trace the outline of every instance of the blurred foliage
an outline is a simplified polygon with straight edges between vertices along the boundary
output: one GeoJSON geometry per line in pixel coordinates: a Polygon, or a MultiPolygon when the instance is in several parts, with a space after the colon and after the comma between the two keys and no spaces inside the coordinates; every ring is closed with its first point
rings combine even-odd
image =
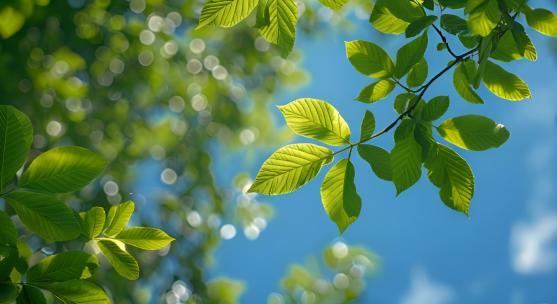
{"type": "MultiPolygon", "coordinates": [[[[142,275],[139,281],[131,283],[119,277],[103,263],[95,278],[109,290],[115,303],[178,302],[234,302],[244,288],[240,283],[225,278],[207,282],[204,271],[211,259],[211,253],[220,240],[234,237],[237,227],[250,239],[256,239],[272,215],[272,208],[244,192],[251,182],[247,175],[239,175],[234,185],[218,185],[214,179],[212,157],[240,148],[248,156],[260,145],[274,145],[289,138],[289,131],[278,130],[267,108],[272,96],[280,88],[294,88],[308,81],[308,75],[297,66],[303,58],[296,49],[286,60],[253,30],[243,25],[227,31],[210,28],[194,31],[204,0],[176,0],[86,1],[9,0],[0,2],[0,90],[3,104],[13,105],[30,116],[35,132],[31,154],[31,159],[52,147],[71,144],[91,149],[110,161],[107,170],[99,180],[67,198],[74,210],[83,211],[95,206],[107,207],[132,198],[137,204],[136,213],[132,219],[133,225],[151,225],[160,227],[177,238],[172,246],[157,252],[132,252],[142,266],[142,275]],[[146,179],[160,183],[154,190],[142,188],[146,179]]],[[[312,1],[300,2],[302,18],[297,28],[309,35],[318,35],[330,25],[349,26],[341,14],[335,14],[312,1]]],[[[42,257],[58,252],[61,248],[46,244],[19,226],[18,230],[37,261],[42,257]]],[[[251,24],[255,22],[254,16],[245,22],[251,24]]]]}

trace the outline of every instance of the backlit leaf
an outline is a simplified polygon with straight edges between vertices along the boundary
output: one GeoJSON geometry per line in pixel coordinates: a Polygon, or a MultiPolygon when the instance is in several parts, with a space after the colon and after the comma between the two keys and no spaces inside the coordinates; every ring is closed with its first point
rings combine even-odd
{"type": "Polygon", "coordinates": [[[223,27],[231,27],[237,24],[249,16],[254,9],[258,5],[258,0],[208,0],[205,5],[204,5],[199,18],[199,24],[196,29],[212,24],[223,27]]]}
{"type": "Polygon", "coordinates": [[[100,207],[92,207],[91,209],[85,212],[81,212],[80,216],[82,220],[82,231],[84,235],[91,239],[99,235],[102,231],[104,227],[106,215],[104,209],[100,207]]]}
{"type": "Polygon", "coordinates": [[[387,79],[382,79],[365,87],[359,94],[355,99],[362,102],[369,103],[373,103],[382,99],[389,95],[396,86],[393,80],[387,79]]]}
{"type": "Polygon", "coordinates": [[[286,56],[292,49],[294,44],[296,31],[296,26],[298,18],[298,13],[296,4],[294,0],[267,0],[267,10],[269,13],[269,24],[268,24],[260,29],[261,35],[269,42],[278,45],[283,56],[286,56]]]}
{"type": "Polygon", "coordinates": [[[12,106],[6,105],[0,105],[0,143],[3,143],[0,147],[0,193],[8,183],[15,178],[16,172],[22,167],[26,160],[33,138],[33,131],[31,123],[27,116],[12,106]]]}
{"type": "Polygon", "coordinates": [[[128,253],[125,249],[125,245],[121,242],[116,240],[110,240],[106,239],[97,241],[97,245],[107,260],[113,267],[119,275],[129,280],[137,280],[139,277],[139,272],[140,272],[138,264],[134,257],[128,253]]]}
{"type": "Polygon", "coordinates": [[[89,278],[99,266],[99,263],[97,257],[81,251],[67,251],[58,254],[46,257],[37,264],[29,269],[27,273],[27,279],[31,282],[60,282],[79,279],[89,278]]]}
{"type": "Polygon", "coordinates": [[[167,245],[175,239],[170,237],[163,231],[159,229],[148,227],[132,227],[123,230],[117,235],[114,238],[124,243],[141,249],[148,250],[157,250],[161,249],[167,245]]]}
{"type": "Polygon", "coordinates": [[[361,126],[360,139],[361,140],[369,139],[372,135],[375,129],[375,120],[374,116],[372,112],[368,110],[367,109],[362,120],[361,126]]]}
{"type": "Polygon", "coordinates": [[[519,101],[531,97],[531,94],[528,85],[521,79],[517,76],[504,70],[503,68],[498,65],[488,61],[483,77],[483,81],[486,87],[495,95],[506,100],[519,101]]]}
{"type": "Polygon", "coordinates": [[[423,59],[428,43],[428,39],[427,32],[424,32],[421,36],[403,46],[398,50],[395,68],[395,72],[394,73],[396,77],[400,78],[408,73],[411,68],[421,60],[423,59]]]}
{"type": "MultiPolygon", "coordinates": [[[[404,132],[408,134],[399,138],[395,138],[395,145],[390,154],[390,158],[392,171],[392,179],[397,191],[397,195],[409,188],[419,180],[421,175],[421,165],[422,155],[421,146],[416,141],[411,131],[410,133],[404,132]]],[[[401,130],[408,127],[407,124],[401,124],[397,129],[401,130]]]]}
{"type": "Polygon", "coordinates": [[[445,120],[437,129],[440,135],[449,142],[461,148],[469,150],[478,151],[499,147],[509,138],[510,134],[508,130],[502,125],[496,123],[489,118],[477,115],[465,115],[445,120]]]}
{"type": "Polygon", "coordinates": [[[555,37],[557,36],[557,16],[550,11],[542,8],[532,9],[527,8],[525,14],[528,25],[537,31],[545,35],[555,37]]]}
{"type": "Polygon", "coordinates": [[[121,232],[128,222],[135,209],[135,205],[133,201],[126,201],[128,202],[121,203],[117,205],[111,206],[105,222],[105,226],[104,233],[108,236],[114,236],[121,232]]]}
{"type": "Polygon", "coordinates": [[[465,12],[469,14],[468,19],[468,26],[471,32],[478,35],[484,37],[488,36],[491,32],[497,25],[501,18],[501,13],[498,5],[497,0],[468,0],[465,12]]]}
{"type": "Polygon", "coordinates": [[[389,77],[392,75],[394,68],[393,62],[389,56],[382,48],[375,44],[367,41],[359,40],[345,42],[347,57],[353,66],[361,73],[367,76],[375,78],[382,78],[389,77]]]}

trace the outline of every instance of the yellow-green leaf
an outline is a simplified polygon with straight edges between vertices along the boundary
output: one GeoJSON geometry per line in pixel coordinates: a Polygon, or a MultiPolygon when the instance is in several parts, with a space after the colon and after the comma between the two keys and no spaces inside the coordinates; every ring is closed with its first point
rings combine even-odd
{"type": "Polygon", "coordinates": [[[101,233],[104,227],[105,219],[106,217],[104,209],[100,207],[94,207],[89,210],[85,212],[80,213],[83,234],[90,239],[92,239],[97,236],[101,233]]]}
{"type": "Polygon", "coordinates": [[[405,131],[399,133],[407,133],[403,136],[397,136],[395,133],[395,145],[390,154],[390,159],[392,171],[392,179],[397,191],[397,195],[409,188],[419,180],[421,176],[421,165],[422,155],[421,146],[416,141],[413,134],[413,128],[409,127],[409,123],[403,123],[397,128],[397,132],[407,128],[411,130],[407,132],[405,131]]]}
{"type": "Polygon", "coordinates": [[[449,142],[461,148],[476,151],[480,151],[501,146],[509,138],[510,134],[508,130],[502,124],[498,124],[486,117],[478,115],[465,115],[445,120],[437,129],[440,135],[449,142]]]}
{"type": "Polygon", "coordinates": [[[97,241],[97,245],[107,260],[113,267],[119,275],[129,280],[137,280],[139,277],[139,272],[140,272],[138,264],[134,257],[126,251],[124,243],[117,240],[110,240],[106,239],[97,241]]]}
{"type": "Polygon", "coordinates": [[[11,181],[15,178],[16,172],[22,167],[26,160],[33,138],[33,129],[30,121],[27,116],[12,106],[6,105],[0,105],[0,143],[2,143],[0,147],[0,192],[11,181]]]}
{"type": "Polygon", "coordinates": [[[150,250],[157,250],[161,249],[167,245],[175,239],[168,235],[163,231],[159,229],[148,227],[132,227],[123,230],[117,235],[114,238],[124,243],[141,249],[150,250]]]}
{"type": "Polygon", "coordinates": [[[322,202],[325,210],[333,222],[336,223],[341,234],[344,232],[347,227],[357,219],[361,209],[361,200],[356,191],[354,180],[354,168],[351,162],[347,159],[341,159],[336,165],[332,167],[326,175],[320,189],[322,202]]]}
{"type": "Polygon", "coordinates": [[[355,99],[362,102],[369,103],[373,103],[382,99],[388,96],[396,86],[395,82],[389,79],[382,79],[365,87],[359,94],[355,99]]]}
{"type": "Polygon", "coordinates": [[[405,45],[400,48],[397,53],[395,69],[394,73],[396,77],[400,78],[407,74],[413,66],[423,59],[428,43],[428,36],[426,30],[421,36],[417,38],[405,45]]]}
{"type": "Polygon", "coordinates": [[[540,8],[535,9],[526,9],[526,14],[525,12],[527,22],[532,28],[541,33],[548,36],[557,37],[557,16],[550,11],[546,9],[540,8]]]}
{"type": "Polygon", "coordinates": [[[371,145],[362,144],[358,146],[358,152],[361,157],[369,164],[376,176],[384,180],[391,181],[392,179],[392,171],[390,157],[389,153],[383,149],[379,147],[371,145]]]}
{"type": "Polygon", "coordinates": [[[278,45],[283,56],[286,56],[292,49],[295,41],[296,25],[298,17],[298,13],[296,4],[294,0],[268,0],[266,9],[269,15],[269,23],[260,29],[261,35],[269,42],[278,45]]]}
{"type": "Polygon", "coordinates": [[[254,182],[248,192],[255,192],[268,195],[277,195],[292,192],[308,182],[316,176],[320,170],[322,166],[332,161],[333,156],[333,152],[327,148],[312,144],[292,144],[281,148],[271,155],[263,164],[254,182]]]}
{"type": "Polygon", "coordinates": [[[353,66],[361,73],[367,76],[375,78],[384,78],[389,77],[392,75],[394,68],[393,62],[389,56],[382,48],[375,44],[368,41],[358,40],[345,42],[347,57],[353,66]]]}
{"type": "Polygon", "coordinates": [[[348,144],[350,141],[350,130],[348,124],[333,106],[326,102],[318,99],[302,98],[291,102],[283,106],[278,107],[283,115],[289,128],[299,135],[318,140],[330,145],[337,146],[348,144]]]}
{"type": "Polygon", "coordinates": [[[454,70],[453,79],[453,84],[458,94],[465,100],[472,103],[477,104],[482,104],[484,103],[481,97],[475,91],[472,86],[472,82],[477,72],[477,68],[475,62],[469,60],[459,64],[454,70]]]}
{"type": "Polygon", "coordinates": [[[501,18],[501,13],[498,5],[497,0],[471,0],[467,2],[466,11],[469,14],[467,24],[472,33],[485,37],[489,35],[491,32],[497,25],[501,18]]]}
{"type": "Polygon", "coordinates": [[[104,233],[108,236],[114,236],[121,232],[128,222],[134,212],[135,206],[133,201],[128,201],[117,205],[111,206],[105,222],[105,226],[104,233]]]}
{"type": "Polygon", "coordinates": [[[319,0],[319,2],[331,9],[336,11],[341,10],[348,1],[349,0],[319,0]]]}
{"type": "Polygon", "coordinates": [[[101,287],[93,283],[86,280],[70,280],[70,281],[51,283],[44,283],[37,286],[43,289],[48,290],[57,298],[64,303],[71,304],[89,304],[93,303],[98,304],[110,304],[112,302],[101,287]]]}
{"type": "Polygon", "coordinates": [[[521,79],[517,76],[504,70],[503,68],[498,65],[491,62],[487,62],[484,74],[483,75],[483,81],[486,87],[495,95],[506,100],[519,101],[531,97],[531,94],[528,85],[521,79]]]}
{"type": "Polygon", "coordinates": [[[428,74],[428,66],[427,61],[423,58],[417,62],[410,70],[407,77],[407,83],[409,87],[415,87],[419,86],[423,84],[427,78],[428,74]]]}
{"type": "Polygon", "coordinates": [[[29,269],[27,273],[27,279],[31,282],[61,282],[70,280],[90,278],[94,271],[98,268],[99,264],[97,257],[81,251],[67,251],[58,254],[46,257],[37,264],[29,269]]]}
{"type": "Polygon", "coordinates": [[[375,125],[375,120],[374,116],[372,112],[366,109],[363,119],[362,118],[360,137],[360,141],[368,139],[371,137],[375,129],[376,123],[375,125]]]}
{"type": "Polygon", "coordinates": [[[212,24],[223,27],[232,27],[248,17],[258,4],[258,0],[209,0],[203,7],[199,20],[199,24],[196,29],[212,24]]]}

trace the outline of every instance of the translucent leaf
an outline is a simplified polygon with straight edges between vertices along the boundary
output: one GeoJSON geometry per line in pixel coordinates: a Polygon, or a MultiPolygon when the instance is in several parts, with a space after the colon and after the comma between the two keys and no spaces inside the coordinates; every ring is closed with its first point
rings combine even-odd
{"type": "Polygon", "coordinates": [[[484,103],[482,99],[476,92],[472,87],[472,80],[477,71],[476,65],[473,61],[469,60],[459,64],[454,70],[453,79],[453,84],[457,92],[463,99],[472,103],[478,104],[482,104],[484,103]]]}
{"type": "Polygon", "coordinates": [[[480,151],[501,146],[509,138],[510,134],[508,130],[502,125],[496,123],[487,117],[476,115],[465,115],[445,120],[437,129],[440,135],[449,142],[461,148],[476,151],[480,151]]]}
{"type": "Polygon", "coordinates": [[[447,110],[449,106],[450,101],[448,96],[437,96],[425,104],[422,114],[422,119],[428,121],[433,121],[439,119],[447,110]]]}
{"type": "Polygon", "coordinates": [[[85,212],[81,212],[80,216],[82,220],[82,231],[84,235],[91,239],[99,235],[102,231],[104,227],[106,215],[104,209],[100,207],[94,207],[89,210],[85,212]]]}
{"type": "Polygon", "coordinates": [[[196,29],[198,29],[211,24],[223,27],[232,27],[248,17],[258,4],[258,0],[209,0],[203,7],[199,20],[199,24],[196,29]]]}
{"type": "Polygon", "coordinates": [[[430,26],[437,20],[437,16],[425,16],[413,22],[406,28],[405,33],[406,37],[408,38],[413,37],[419,34],[430,26]]]}
{"type": "Polygon", "coordinates": [[[71,280],[71,281],[51,283],[44,283],[38,286],[38,287],[49,291],[60,300],[65,303],[72,304],[88,304],[92,303],[99,304],[108,304],[112,303],[102,288],[95,284],[86,280],[71,280]]]}
{"type": "Polygon", "coordinates": [[[106,167],[107,161],[98,155],[84,148],[72,146],[65,146],[51,149],[35,158],[28,168],[23,174],[20,181],[20,186],[31,189],[39,190],[54,193],[63,193],[77,191],[89,183],[99,175],[106,167]]]}
{"type": "Polygon", "coordinates": [[[458,16],[450,14],[444,14],[441,16],[440,23],[442,28],[448,32],[454,35],[457,35],[468,31],[467,21],[458,16]]]}
{"type": "Polygon", "coordinates": [[[331,9],[336,11],[341,10],[348,1],[349,0],[319,0],[319,2],[331,9]]]}
{"type": "Polygon", "coordinates": [[[368,110],[367,109],[362,120],[361,127],[360,138],[361,142],[362,140],[369,139],[372,135],[375,129],[375,120],[374,116],[372,112],[368,110]]]}
{"type": "Polygon", "coordinates": [[[521,79],[517,76],[504,70],[503,68],[498,65],[491,62],[486,63],[486,69],[483,76],[483,81],[486,87],[495,95],[506,100],[519,101],[531,97],[531,94],[528,85],[521,79]]]}
{"type": "Polygon", "coordinates": [[[555,37],[557,36],[557,16],[550,11],[546,9],[540,8],[535,9],[526,9],[526,18],[528,25],[537,31],[545,35],[555,37]]]}
{"type": "Polygon", "coordinates": [[[423,84],[427,78],[428,74],[428,66],[427,61],[423,58],[411,68],[408,74],[407,79],[407,83],[409,87],[415,87],[419,86],[423,84]]]}
{"type": "MultiPolygon", "coordinates": [[[[421,175],[421,165],[422,155],[421,146],[416,141],[413,135],[413,132],[404,132],[406,136],[399,136],[395,135],[395,145],[390,154],[390,158],[392,171],[392,179],[397,191],[397,195],[409,188],[419,180],[421,175]]],[[[396,130],[400,131],[409,126],[402,124],[396,130]]]]}
{"type": "Polygon", "coordinates": [[[97,243],[98,246],[107,260],[113,267],[119,275],[129,280],[137,280],[139,277],[139,267],[137,262],[133,256],[128,253],[125,249],[125,245],[121,242],[116,240],[111,240],[106,239],[102,240],[98,240],[97,243]]]}
{"type": "Polygon", "coordinates": [[[403,93],[398,95],[395,97],[394,106],[393,104],[395,111],[399,114],[401,114],[405,112],[413,103],[416,100],[417,96],[411,93],[403,93]]]}
{"type": "Polygon", "coordinates": [[[296,133],[302,136],[318,140],[330,145],[337,146],[348,144],[350,141],[350,130],[348,125],[336,109],[328,103],[319,99],[303,98],[291,102],[283,106],[278,107],[282,113],[287,123],[288,127],[296,133]]]}
{"type": "Polygon", "coordinates": [[[396,87],[395,82],[389,79],[382,79],[365,87],[359,94],[355,99],[362,102],[369,103],[373,103],[378,101],[388,96],[392,91],[396,87]]]}
{"type": "Polygon", "coordinates": [[[114,238],[124,243],[141,249],[150,250],[157,250],[161,249],[167,245],[175,239],[170,237],[163,231],[159,229],[148,227],[132,227],[123,230],[117,235],[114,238]]]}
{"type": "Polygon", "coordinates": [[[16,212],[25,226],[48,242],[57,241],[64,241],[74,239],[79,236],[80,228],[79,222],[74,215],[73,211],[55,197],[45,194],[30,192],[10,192],[3,196],[9,204],[16,212]]]}
{"type": "Polygon", "coordinates": [[[367,76],[375,78],[384,78],[389,77],[392,75],[394,67],[392,60],[386,52],[382,48],[375,44],[367,41],[359,40],[345,42],[347,57],[353,66],[361,73],[367,76]]]}
{"type": "Polygon", "coordinates": [[[263,164],[252,186],[250,187],[249,192],[255,192],[268,195],[274,195],[292,192],[308,182],[317,175],[322,166],[330,162],[333,157],[333,152],[327,148],[312,144],[292,144],[281,148],[271,155],[263,164]]]}
{"type": "Polygon", "coordinates": [[[104,233],[108,236],[114,236],[121,232],[128,222],[132,215],[134,211],[135,206],[133,201],[128,201],[117,205],[111,206],[105,222],[105,226],[104,233]]]}
{"type": "Polygon", "coordinates": [[[261,35],[269,42],[278,45],[283,56],[286,56],[292,49],[294,44],[296,31],[296,25],[298,18],[298,13],[296,4],[294,0],[268,0],[267,5],[267,10],[269,13],[269,24],[261,28],[260,31],[261,35]]]}
{"type": "Polygon", "coordinates": [[[22,167],[26,160],[33,138],[33,131],[31,123],[27,116],[12,106],[4,105],[0,105],[0,141],[2,144],[0,147],[0,193],[8,183],[15,178],[16,172],[22,167]]]}
{"type": "Polygon", "coordinates": [[[400,78],[408,73],[411,68],[421,60],[424,56],[428,43],[428,39],[427,32],[424,32],[422,35],[409,43],[403,46],[398,50],[394,74],[396,77],[400,78]]]}
{"type": "Polygon", "coordinates": [[[81,251],[67,251],[58,254],[46,257],[37,264],[29,269],[27,273],[27,279],[31,282],[60,282],[79,279],[89,278],[99,266],[99,263],[97,257],[81,251]]]}
{"type": "Polygon", "coordinates": [[[525,58],[532,61],[537,61],[537,52],[535,47],[528,37],[525,32],[521,33],[525,36],[521,36],[526,39],[525,44],[521,53],[517,42],[513,36],[513,34],[511,31],[507,31],[500,39],[497,44],[497,48],[491,53],[491,58],[502,61],[508,62],[525,58]]]}
{"type": "Polygon", "coordinates": [[[391,0],[378,0],[375,4],[372,11],[370,18],[370,23],[379,31],[386,34],[393,34],[397,35],[405,32],[410,23],[403,20],[394,15],[391,8],[389,6],[391,0]]]}
{"type": "Polygon", "coordinates": [[[336,223],[341,234],[343,233],[348,226],[356,220],[359,215],[361,208],[361,200],[356,191],[354,180],[354,168],[351,162],[347,159],[342,159],[334,166],[327,173],[321,186],[321,197],[324,208],[332,221],[336,223]]]}
{"type": "Polygon", "coordinates": [[[383,149],[379,147],[372,145],[360,144],[362,145],[358,145],[358,152],[361,157],[368,163],[375,174],[380,178],[384,180],[391,181],[392,179],[392,171],[390,157],[389,153],[383,149]]]}
{"type": "Polygon", "coordinates": [[[433,184],[440,188],[440,196],[443,202],[449,207],[453,209],[464,213],[468,216],[470,202],[473,196],[474,190],[474,176],[467,162],[453,150],[443,145],[438,144],[436,156],[425,164],[427,171],[428,177],[433,184]]]}
{"type": "Polygon", "coordinates": [[[467,4],[465,12],[469,14],[467,23],[469,28],[472,33],[485,37],[489,35],[491,32],[497,25],[501,18],[501,13],[498,5],[497,0],[469,0],[467,4]]]}

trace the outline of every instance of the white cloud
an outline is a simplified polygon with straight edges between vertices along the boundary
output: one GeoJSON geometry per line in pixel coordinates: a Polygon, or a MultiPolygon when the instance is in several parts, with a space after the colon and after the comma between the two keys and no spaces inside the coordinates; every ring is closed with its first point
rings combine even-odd
{"type": "Polygon", "coordinates": [[[409,290],[405,293],[401,299],[401,304],[415,304],[419,303],[436,304],[445,304],[450,303],[455,299],[455,294],[452,288],[444,284],[431,281],[426,272],[422,269],[415,269],[411,275],[411,284],[409,290]]]}
{"type": "Polygon", "coordinates": [[[513,258],[512,261],[514,270],[519,273],[524,274],[532,274],[552,271],[557,265],[557,253],[553,247],[553,243],[557,238],[557,214],[539,216],[529,223],[522,222],[514,225],[512,229],[511,238],[511,245],[513,258]]]}

